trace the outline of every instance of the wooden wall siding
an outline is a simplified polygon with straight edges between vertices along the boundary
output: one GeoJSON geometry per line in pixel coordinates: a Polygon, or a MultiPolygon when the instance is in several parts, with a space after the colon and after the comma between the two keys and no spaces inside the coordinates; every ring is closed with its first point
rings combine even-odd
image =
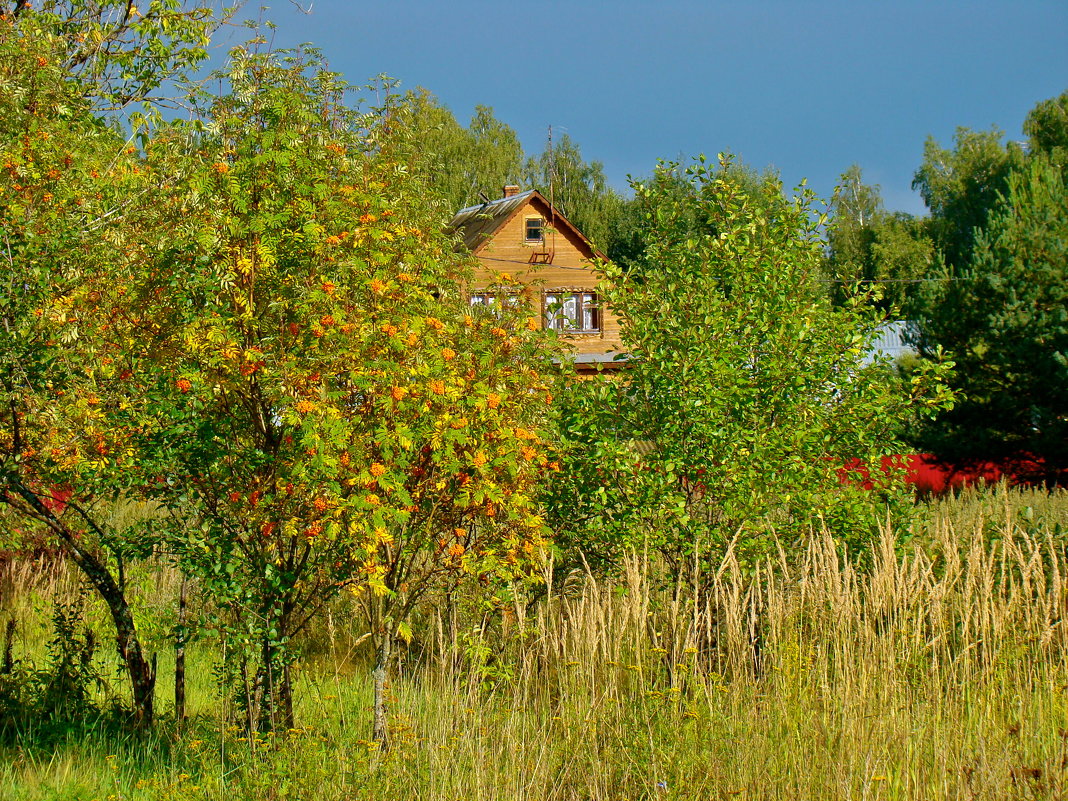
{"type": "MultiPolygon", "coordinates": [[[[534,308],[540,309],[539,322],[544,325],[544,296],[547,291],[597,291],[598,278],[590,262],[591,254],[587,246],[579,240],[573,240],[562,227],[554,231],[544,230],[545,243],[527,243],[526,238],[526,218],[539,215],[548,222],[548,211],[528,202],[497,230],[475,253],[481,267],[475,270],[474,292],[494,282],[497,275],[503,273],[531,287],[530,299],[534,308]],[[546,250],[553,252],[552,264],[530,263],[532,254],[546,250]]],[[[576,354],[601,354],[620,350],[619,323],[612,311],[601,305],[601,331],[595,334],[571,333],[565,337],[573,343],[576,354]]]]}

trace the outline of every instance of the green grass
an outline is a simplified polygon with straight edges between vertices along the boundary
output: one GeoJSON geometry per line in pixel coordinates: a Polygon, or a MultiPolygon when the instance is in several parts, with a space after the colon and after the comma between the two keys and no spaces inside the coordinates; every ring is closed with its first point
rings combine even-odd
{"type": "MultiPolygon", "coordinates": [[[[694,603],[692,593],[659,589],[659,566],[634,559],[612,582],[577,573],[551,587],[545,597],[501,615],[464,619],[454,628],[428,610],[421,629],[426,638],[405,658],[393,684],[394,747],[383,755],[369,742],[371,696],[364,646],[351,647],[361,633],[339,604],[308,641],[309,658],[298,677],[298,729],[251,742],[232,724],[209,676],[217,651],[207,640],[193,648],[189,659],[192,721],[180,733],[166,715],[151,735],[133,735],[106,716],[62,729],[55,721],[37,720],[1,746],[0,799],[463,799],[1015,799],[1068,797],[1068,637],[1062,617],[1068,604],[1067,497],[1001,491],[963,496],[933,504],[905,548],[886,532],[868,570],[857,571],[818,537],[798,563],[747,578],[727,564],[713,588],[694,603]]],[[[70,585],[31,584],[25,576],[17,594],[5,593],[5,614],[20,614],[21,648],[39,660],[47,633],[47,593],[70,585]]],[[[153,600],[164,619],[174,583],[162,580],[153,600]]],[[[159,687],[164,711],[171,667],[163,659],[159,687]]]]}

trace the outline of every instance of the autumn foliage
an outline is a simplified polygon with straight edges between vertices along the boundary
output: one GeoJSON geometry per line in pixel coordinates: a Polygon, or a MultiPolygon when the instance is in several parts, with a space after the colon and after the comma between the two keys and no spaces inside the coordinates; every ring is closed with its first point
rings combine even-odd
{"type": "Polygon", "coordinates": [[[196,97],[197,122],[158,127],[135,149],[103,129],[89,163],[69,189],[46,183],[76,162],[61,137],[85,147],[86,138],[69,126],[39,134],[30,115],[27,135],[5,156],[4,213],[14,216],[25,191],[38,193],[25,207],[46,210],[22,222],[23,241],[37,237],[18,269],[48,260],[18,315],[26,348],[4,354],[23,371],[33,363],[37,372],[11,391],[19,412],[4,425],[11,478],[34,492],[69,486],[75,499],[120,495],[152,502],[162,511],[156,524],[138,529],[138,552],[168,554],[206,589],[233,656],[229,677],[253,728],[292,725],[291,641],[335,594],[347,588],[362,600],[385,670],[393,637],[410,637],[409,617],[416,602],[443,586],[524,575],[545,545],[531,486],[548,464],[540,442],[548,395],[537,368],[550,358],[538,334],[512,318],[472,316],[463,293],[469,270],[419,186],[392,158],[406,134],[390,128],[391,108],[355,110],[351,88],[318,67],[313,54],[266,54],[254,48],[233,51],[220,95],[196,97]],[[51,249],[45,243],[64,230],[77,239],[51,249]],[[110,199],[94,230],[91,212],[110,199]]]}

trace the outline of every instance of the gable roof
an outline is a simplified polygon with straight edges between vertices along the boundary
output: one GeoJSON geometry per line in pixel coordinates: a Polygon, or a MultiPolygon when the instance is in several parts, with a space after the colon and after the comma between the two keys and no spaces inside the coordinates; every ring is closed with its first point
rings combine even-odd
{"type": "Polygon", "coordinates": [[[447,226],[448,230],[459,232],[466,247],[476,254],[492,238],[495,233],[517,214],[529,202],[557,229],[569,236],[580,250],[585,251],[584,256],[591,259],[604,259],[604,255],[594,247],[584,235],[549,203],[547,199],[536,190],[529,190],[522,193],[462,209],[453,218],[447,226]]]}

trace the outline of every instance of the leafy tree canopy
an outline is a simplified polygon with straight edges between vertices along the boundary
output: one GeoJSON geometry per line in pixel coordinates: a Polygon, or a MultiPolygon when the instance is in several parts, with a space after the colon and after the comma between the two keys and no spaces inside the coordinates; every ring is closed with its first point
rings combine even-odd
{"type": "Polygon", "coordinates": [[[913,185],[920,193],[931,214],[929,231],[944,261],[951,265],[962,265],[968,262],[978,231],[985,227],[990,210],[1005,190],[1010,173],[1022,163],[1023,153],[1015,144],[1003,145],[1003,133],[995,127],[988,131],[975,131],[960,127],[955,134],[953,149],[942,148],[932,137],[925,142],[923,163],[915,175],[913,185]]]}
{"type": "Polygon", "coordinates": [[[833,308],[821,283],[822,253],[819,229],[824,220],[811,212],[809,193],[786,199],[778,182],[766,179],[753,186],[738,181],[728,160],[712,167],[701,160],[681,173],[675,165],[663,165],[652,182],[634,187],[648,209],[644,256],[627,271],[609,265],[607,295],[619,317],[630,366],[618,376],[573,385],[560,407],[566,460],[549,502],[553,521],[564,542],[610,561],[619,549],[644,545],[658,548],[678,566],[691,559],[717,562],[730,549],[745,562],[774,549],[774,533],[797,538],[824,523],[843,540],[859,546],[874,529],[879,499],[905,498],[904,488],[889,477],[875,479],[885,494],[866,493],[843,479],[851,465],[878,465],[881,456],[899,452],[896,434],[904,418],[940,406],[947,399],[921,375],[904,388],[883,365],[868,362],[865,354],[881,320],[863,301],[833,308]]]}
{"type": "Polygon", "coordinates": [[[58,64],[68,78],[75,80],[97,109],[120,109],[133,103],[160,98],[153,95],[167,82],[181,77],[206,60],[208,41],[214,30],[233,13],[231,8],[215,13],[216,4],[207,0],[147,0],[139,5],[129,0],[43,0],[35,4],[27,0],[0,0],[0,19],[6,19],[21,30],[47,32],[63,44],[56,54],[58,64]]]}
{"type": "Polygon", "coordinates": [[[942,263],[933,270],[916,307],[923,331],[921,348],[927,355],[942,347],[962,365],[955,382],[964,401],[925,430],[924,444],[951,458],[986,457],[1030,450],[1062,463],[1064,449],[1063,406],[1058,399],[1062,386],[1063,330],[1065,261],[1063,239],[1068,214],[1063,192],[1066,94],[1037,104],[1023,126],[1029,138],[1027,151],[1014,144],[1002,145],[1000,131],[978,133],[960,129],[952,152],[929,142],[916,182],[931,210],[930,229],[942,263]]]}
{"type": "Polygon", "coordinates": [[[1029,114],[1024,123],[1023,129],[1028,138],[1029,149],[1033,153],[1044,153],[1051,157],[1052,161],[1063,168],[1068,166],[1068,90],[1057,97],[1039,103],[1029,114]]]}
{"type": "Polygon", "coordinates": [[[406,632],[414,603],[436,588],[478,576],[519,575],[542,548],[542,527],[530,488],[547,463],[539,432],[547,403],[535,365],[542,359],[539,335],[528,320],[473,317],[460,291],[470,268],[440,229],[439,214],[397,158],[410,151],[390,109],[362,113],[347,104],[348,86],[319,67],[314,54],[269,54],[238,48],[225,74],[225,94],[204,98],[203,124],[160,132],[147,149],[145,166],[160,185],[152,200],[165,241],[132,246],[136,259],[102,265],[84,277],[71,302],[78,311],[77,356],[84,365],[78,396],[98,398],[79,419],[77,402],[64,410],[65,418],[94,424],[105,442],[89,457],[82,436],[56,458],[118,462],[144,493],[192,513],[192,521],[167,546],[211,591],[254,670],[242,688],[251,726],[267,728],[292,722],[288,643],[331,596],[348,587],[363,599],[376,642],[386,644],[406,632]]]}
{"type": "Polygon", "coordinates": [[[841,177],[839,186],[830,202],[827,235],[827,271],[832,299],[838,304],[844,304],[857,292],[868,295],[883,313],[897,316],[910,313],[917,287],[928,274],[934,259],[934,246],[927,234],[927,222],[900,212],[890,213],[885,210],[878,186],[864,184],[861,168],[854,164],[841,177]]]}
{"type": "Polygon", "coordinates": [[[409,129],[411,150],[408,156],[415,170],[442,199],[445,211],[449,213],[479,203],[483,199],[497,199],[505,185],[519,183],[522,175],[523,151],[515,131],[495,118],[491,107],[477,106],[467,128],[460,125],[450,111],[424,89],[406,96],[404,105],[396,112],[403,125],[409,129]]]}
{"type": "Polygon", "coordinates": [[[1068,294],[1068,202],[1064,173],[1043,154],[1009,176],[1007,190],[992,210],[985,230],[979,233],[968,266],[948,272],[946,281],[932,284],[926,306],[932,311],[923,320],[924,345],[928,350],[936,345],[949,349],[960,366],[957,383],[963,399],[957,407],[941,416],[929,436],[940,452],[953,456],[982,458],[1031,450],[1063,466],[1068,460],[1068,294]]]}

